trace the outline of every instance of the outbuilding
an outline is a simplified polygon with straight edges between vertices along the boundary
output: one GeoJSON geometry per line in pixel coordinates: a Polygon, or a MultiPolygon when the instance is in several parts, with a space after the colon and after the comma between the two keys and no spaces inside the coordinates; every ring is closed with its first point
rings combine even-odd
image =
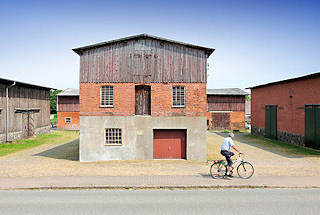
{"type": "Polygon", "coordinates": [[[268,138],[276,139],[294,144],[317,149],[320,149],[320,72],[299,77],[260,85],[259,86],[251,87],[251,115],[252,119],[251,130],[252,134],[264,136],[268,138]]]}
{"type": "Polygon", "coordinates": [[[207,72],[207,59],[215,49],[194,45],[145,34],[138,35],[73,49],[80,57],[80,161],[115,160],[173,159],[206,160],[206,94],[207,72]]]}
{"type": "Polygon", "coordinates": [[[79,116],[79,89],[76,89],[68,88],[57,94],[57,129],[62,130],[79,130],[80,123],[79,116]]]}
{"type": "Polygon", "coordinates": [[[23,82],[0,78],[0,142],[8,142],[17,139],[27,138],[38,134],[49,133],[50,131],[50,91],[52,88],[25,83],[23,82]]]}
{"type": "Polygon", "coordinates": [[[248,93],[238,88],[226,88],[222,89],[207,89],[207,126],[208,130],[238,130],[245,129],[245,108],[246,96],[248,93]]]}

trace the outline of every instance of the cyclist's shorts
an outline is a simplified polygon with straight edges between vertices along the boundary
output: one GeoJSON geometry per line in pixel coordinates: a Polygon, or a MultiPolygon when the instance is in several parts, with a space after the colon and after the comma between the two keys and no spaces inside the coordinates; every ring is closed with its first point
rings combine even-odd
{"type": "Polygon", "coordinates": [[[233,162],[232,162],[231,158],[234,154],[235,153],[225,150],[221,150],[221,154],[226,157],[226,158],[228,165],[228,166],[232,166],[233,162]]]}

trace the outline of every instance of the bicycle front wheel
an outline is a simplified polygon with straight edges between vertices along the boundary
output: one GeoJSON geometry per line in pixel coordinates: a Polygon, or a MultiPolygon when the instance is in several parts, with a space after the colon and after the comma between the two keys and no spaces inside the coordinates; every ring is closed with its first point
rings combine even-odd
{"type": "Polygon", "coordinates": [[[213,165],[212,163],[210,170],[210,174],[214,179],[223,178],[225,176],[226,172],[226,167],[220,163],[214,163],[213,165]]]}
{"type": "Polygon", "coordinates": [[[240,178],[247,179],[251,177],[254,173],[254,167],[248,162],[242,162],[237,168],[237,172],[240,178]]]}

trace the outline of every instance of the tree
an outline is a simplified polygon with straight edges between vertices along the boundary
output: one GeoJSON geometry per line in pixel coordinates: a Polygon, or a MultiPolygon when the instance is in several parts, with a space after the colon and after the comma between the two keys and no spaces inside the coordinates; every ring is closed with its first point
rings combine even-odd
{"type": "Polygon", "coordinates": [[[55,96],[63,90],[51,90],[50,93],[50,113],[53,114],[57,113],[57,109],[56,111],[57,105],[57,96],[55,96]]]}

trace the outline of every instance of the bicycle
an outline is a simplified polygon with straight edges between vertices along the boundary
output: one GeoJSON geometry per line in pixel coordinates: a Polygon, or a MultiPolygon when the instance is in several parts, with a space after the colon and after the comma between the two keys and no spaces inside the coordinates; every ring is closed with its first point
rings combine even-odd
{"type": "MultiPolygon", "coordinates": [[[[249,179],[254,173],[254,168],[252,164],[248,162],[243,160],[242,155],[244,153],[239,153],[238,157],[232,166],[231,173],[232,175],[232,171],[236,166],[237,168],[237,173],[239,177],[245,179],[249,179]]],[[[210,170],[210,174],[214,179],[223,178],[226,176],[227,170],[227,162],[224,160],[217,160],[211,165],[210,170]]]]}

